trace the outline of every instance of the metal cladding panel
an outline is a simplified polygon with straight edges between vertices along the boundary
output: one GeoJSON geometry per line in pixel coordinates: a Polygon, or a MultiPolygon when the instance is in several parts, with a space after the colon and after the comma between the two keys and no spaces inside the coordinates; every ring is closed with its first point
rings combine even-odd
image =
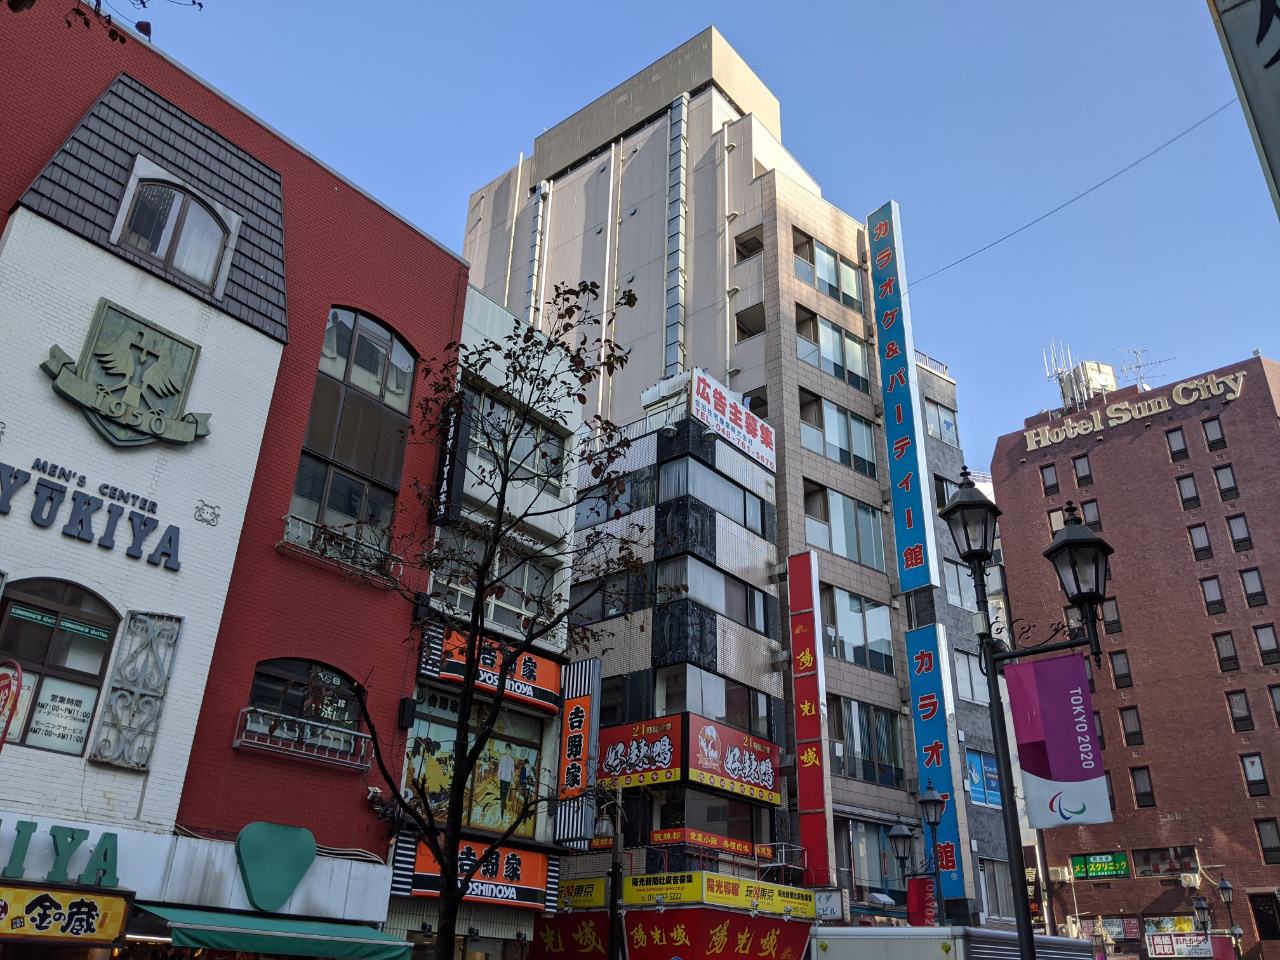
{"type": "Polygon", "coordinates": [[[603,664],[603,675],[610,677],[649,669],[652,661],[651,655],[653,608],[647,608],[625,616],[611,618],[593,626],[592,631],[595,638],[591,644],[591,655],[600,657],[603,664]]]}
{"type": "Polygon", "coordinates": [[[716,469],[756,495],[771,503],[775,502],[775,477],[763,467],[753,461],[727,443],[715,443],[715,465],[716,469]]]}
{"type": "MultiPolygon", "coordinates": [[[[628,473],[657,462],[657,433],[648,433],[631,440],[629,448],[608,467],[611,473],[628,473]]],[[[584,463],[579,466],[577,474],[577,488],[583,490],[594,486],[595,482],[591,475],[591,466],[584,463]]]]}
{"type": "Polygon", "coordinates": [[[877,347],[894,519],[896,569],[902,593],[940,583],[933,522],[925,488],[932,480],[925,456],[923,406],[917,377],[915,354],[902,253],[900,217],[896,202],[891,201],[868,216],[873,301],[878,328],[877,347]]]}
{"type": "Polygon", "coordinates": [[[729,677],[775,697],[782,697],[782,674],[771,667],[772,649],[775,645],[767,637],[718,614],[716,652],[718,672],[729,677]]]}
{"type": "Polygon", "coordinates": [[[119,76],[91,109],[19,201],[21,205],[150,272],[281,342],[288,342],[284,268],[283,204],[280,174],[125,73],[119,76]],[[144,157],[242,217],[223,296],[218,300],[206,289],[163,267],[127,247],[110,243],[111,233],[137,156],[144,157]]]}
{"type": "Polygon", "coordinates": [[[768,581],[768,569],[776,562],[776,546],[717,512],[715,516],[715,562],[718,567],[772,596],[777,596],[777,586],[768,581]]]}

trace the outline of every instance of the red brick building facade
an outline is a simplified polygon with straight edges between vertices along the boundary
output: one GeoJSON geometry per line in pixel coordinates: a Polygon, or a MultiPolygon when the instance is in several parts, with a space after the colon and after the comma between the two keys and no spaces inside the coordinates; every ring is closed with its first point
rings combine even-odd
{"type": "Polygon", "coordinates": [[[1235,887],[1234,922],[1243,928],[1245,957],[1280,956],[1280,835],[1280,805],[1267,778],[1280,775],[1280,650],[1275,639],[1280,587],[1280,363],[1254,358],[1173,384],[1142,391],[1133,387],[1093,399],[1084,409],[1041,413],[998,441],[991,469],[998,502],[1012,616],[1037,625],[1028,639],[1033,642],[1064,617],[1064,598],[1051,566],[1042,556],[1069,500],[1114,549],[1111,580],[1100,626],[1103,668],[1094,668],[1094,701],[1113,798],[1114,823],[1044,831],[1054,913],[1060,926],[1070,916],[1130,919],[1116,953],[1146,956],[1143,934],[1168,928],[1187,929],[1194,899],[1203,894],[1213,909],[1213,928],[1226,932],[1229,917],[1215,887],[1223,873],[1235,887]],[[1092,880],[1071,873],[1072,857],[1123,853],[1128,875],[1092,880]]]}

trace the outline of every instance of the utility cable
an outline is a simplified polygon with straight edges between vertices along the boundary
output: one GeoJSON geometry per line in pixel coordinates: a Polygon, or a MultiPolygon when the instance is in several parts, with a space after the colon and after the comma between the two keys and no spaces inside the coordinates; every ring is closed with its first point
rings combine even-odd
{"type": "Polygon", "coordinates": [[[1152,157],[1193,131],[1238,101],[1234,96],[1231,100],[1211,112],[1184,130],[1141,157],[1065,202],[996,240],[945,266],[911,282],[909,286],[913,287],[982,253],[1020,233],[1080,200],[1152,157]]]}

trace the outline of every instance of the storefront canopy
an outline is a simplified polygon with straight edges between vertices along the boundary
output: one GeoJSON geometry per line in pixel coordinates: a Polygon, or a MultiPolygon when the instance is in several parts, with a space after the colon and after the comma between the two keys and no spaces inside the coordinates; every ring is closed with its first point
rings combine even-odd
{"type": "Polygon", "coordinates": [[[281,955],[345,958],[356,960],[410,960],[411,944],[360,924],[305,920],[238,914],[229,912],[147,905],[141,908],[164,920],[170,928],[174,946],[281,955]]]}

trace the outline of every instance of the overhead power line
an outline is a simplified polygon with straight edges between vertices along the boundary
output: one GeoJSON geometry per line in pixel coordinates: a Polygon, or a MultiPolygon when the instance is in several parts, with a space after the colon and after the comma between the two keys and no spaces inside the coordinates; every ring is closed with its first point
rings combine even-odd
{"type": "Polygon", "coordinates": [[[1196,129],[1238,101],[1238,97],[1232,99],[1149,152],[1075,196],[996,240],[945,266],[911,282],[908,286],[915,286],[978,255],[1011,238],[1089,195],[1160,152],[1196,129]]]}

